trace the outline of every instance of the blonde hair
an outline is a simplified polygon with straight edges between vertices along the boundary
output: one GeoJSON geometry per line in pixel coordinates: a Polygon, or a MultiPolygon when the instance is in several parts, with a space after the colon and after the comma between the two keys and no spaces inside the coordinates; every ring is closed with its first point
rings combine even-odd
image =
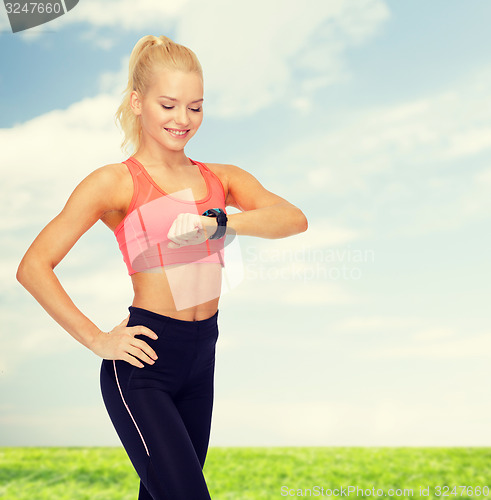
{"type": "Polygon", "coordinates": [[[127,151],[127,143],[132,144],[135,152],[139,147],[141,138],[140,117],[134,114],[130,105],[130,98],[132,91],[137,91],[140,97],[144,97],[153,80],[154,73],[164,69],[185,71],[198,73],[203,81],[203,72],[199,61],[193,50],[174,42],[169,38],[163,35],[159,36],[148,35],[141,38],[134,47],[130,56],[129,65],[128,81],[126,89],[122,93],[124,94],[123,99],[115,115],[115,121],[120,123],[125,138],[121,144],[122,151],[127,151]]]}

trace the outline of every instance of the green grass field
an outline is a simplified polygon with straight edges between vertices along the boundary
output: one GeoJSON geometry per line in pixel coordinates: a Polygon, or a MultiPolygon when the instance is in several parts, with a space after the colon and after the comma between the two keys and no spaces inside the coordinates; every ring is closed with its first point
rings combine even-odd
{"type": "MultiPolygon", "coordinates": [[[[318,447],[226,448],[210,447],[204,472],[213,500],[265,500],[287,498],[327,498],[326,489],[345,489],[334,493],[333,497],[348,496],[354,498],[370,497],[377,498],[383,497],[442,498],[446,500],[456,498],[491,498],[487,488],[491,488],[491,448],[477,447],[460,448],[318,447]],[[400,491],[389,492],[390,488],[400,491]]],[[[137,500],[139,479],[123,448],[93,447],[56,448],[0,447],[0,499],[8,500],[137,500]]]]}

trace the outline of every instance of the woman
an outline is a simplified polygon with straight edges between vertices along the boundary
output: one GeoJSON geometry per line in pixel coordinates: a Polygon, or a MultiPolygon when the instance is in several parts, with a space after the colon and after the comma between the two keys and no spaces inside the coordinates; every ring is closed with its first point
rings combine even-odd
{"type": "Polygon", "coordinates": [[[106,165],[91,172],[74,190],[63,209],[40,233],[24,255],[17,272],[17,279],[71,336],[102,358],[100,377],[102,396],[111,420],[140,479],[139,500],[198,500],[211,498],[202,472],[208,447],[212,412],[215,347],[218,336],[218,312],[225,239],[236,234],[270,238],[282,238],[307,230],[307,220],[300,209],[267,190],[249,173],[234,165],[206,164],[188,158],[184,152],[185,145],[198,131],[203,119],[203,71],[194,52],[164,36],[157,37],[148,35],[138,41],[130,56],[128,84],[123,101],[116,114],[125,135],[122,147],[129,141],[137,151],[124,162],[106,165]],[[114,232],[135,290],[129,316],[109,332],[102,331],[74,305],[55,275],[54,269],[83,234],[100,219],[114,232]],[[227,216],[226,206],[236,207],[241,211],[227,216]]]}

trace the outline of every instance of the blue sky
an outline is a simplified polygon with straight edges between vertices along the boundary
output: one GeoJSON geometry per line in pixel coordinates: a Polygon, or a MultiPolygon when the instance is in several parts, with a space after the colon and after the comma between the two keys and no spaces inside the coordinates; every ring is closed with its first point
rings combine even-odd
{"type": "MultiPolygon", "coordinates": [[[[68,335],[14,278],[17,265],[33,239],[61,210],[74,187],[95,168],[128,158],[119,148],[122,136],[112,120],[127,79],[128,56],[140,36],[164,34],[193,49],[202,63],[206,82],[203,126],[186,148],[186,155],[198,161],[235,164],[254,174],[264,186],[302,208],[309,221],[309,231],[289,238],[273,240],[239,236],[243,280],[221,297],[211,446],[287,445],[362,446],[491,446],[491,389],[491,338],[489,308],[491,184],[491,70],[489,21],[491,4],[482,0],[467,4],[449,0],[399,2],[375,0],[232,2],[213,0],[175,3],[83,0],[71,12],[41,27],[12,35],[4,9],[0,11],[0,96],[1,192],[3,202],[0,307],[3,325],[0,340],[0,445],[120,445],[98,390],[100,359],[68,335]]],[[[103,330],[110,330],[127,315],[133,291],[114,236],[100,220],[79,241],[54,271],[76,305],[103,330]]]]}

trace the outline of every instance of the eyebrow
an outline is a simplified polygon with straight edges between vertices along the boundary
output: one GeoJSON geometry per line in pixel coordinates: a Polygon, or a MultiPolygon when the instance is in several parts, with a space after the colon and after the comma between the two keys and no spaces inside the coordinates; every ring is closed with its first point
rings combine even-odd
{"type": "MultiPolygon", "coordinates": [[[[166,96],[157,96],[160,98],[166,98],[172,101],[178,101],[178,99],[172,97],[166,96]]],[[[202,98],[197,100],[191,102],[191,103],[195,103],[200,102],[205,100],[202,98]]]]}

